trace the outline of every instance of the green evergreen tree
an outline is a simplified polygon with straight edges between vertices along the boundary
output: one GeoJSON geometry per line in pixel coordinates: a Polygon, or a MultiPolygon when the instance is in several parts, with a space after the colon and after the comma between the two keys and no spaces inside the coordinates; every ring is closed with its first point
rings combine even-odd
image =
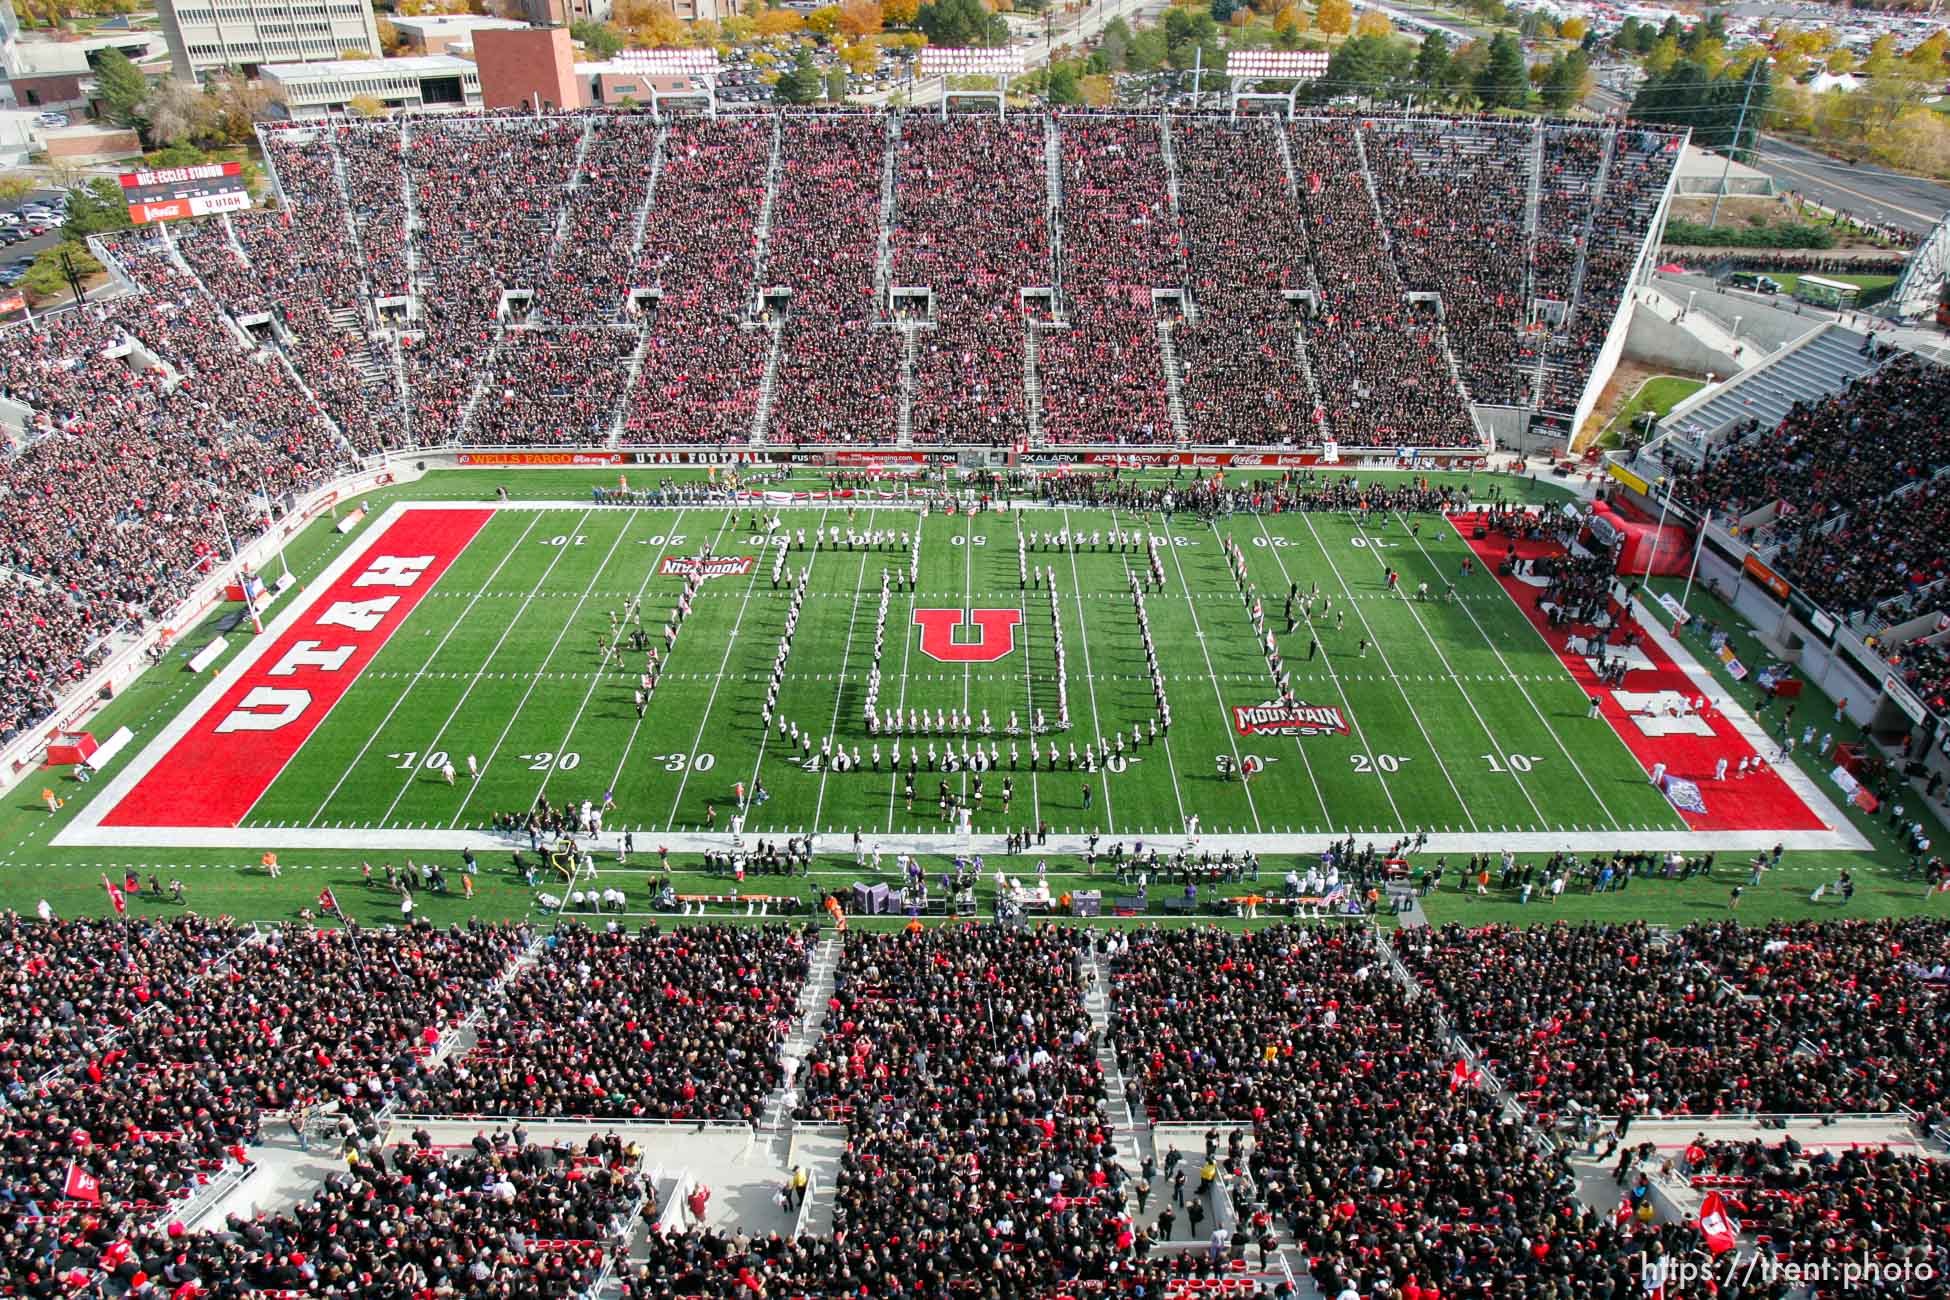
{"type": "Polygon", "coordinates": [[[1488,59],[1475,84],[1476,96],[1485,108],[1521,108],[1529,97],[1528,71],[1518,39],[1508,31],[1496,35],[1490,45],[1488,59]]]}
{"type": "Polygon", "coordinates": [[[119,126],[137,126],[143,121],[142,105],[149,95],[149,86],[145,77],[124,54],[113,48],[107,48],[96,58],[95,69],[101,96],[107,107],[108,117],[119,126]]]}

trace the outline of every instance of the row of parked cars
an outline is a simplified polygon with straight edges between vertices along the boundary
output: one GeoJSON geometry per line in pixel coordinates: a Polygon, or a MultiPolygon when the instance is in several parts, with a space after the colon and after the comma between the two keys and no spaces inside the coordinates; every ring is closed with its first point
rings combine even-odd
{"type": "MultiPolygon", "coordinates": [[[[0,246],[13,246],[64,226],[67,221],[68,196],[65,191],[58,191],[50,197],[31,199],[14,211],[0,212],[0,246]]],[[[9,259],[0,266],[0,287],[10,287],[23,278],[35,259],[34,255],[26,254],[9,259]]]]}

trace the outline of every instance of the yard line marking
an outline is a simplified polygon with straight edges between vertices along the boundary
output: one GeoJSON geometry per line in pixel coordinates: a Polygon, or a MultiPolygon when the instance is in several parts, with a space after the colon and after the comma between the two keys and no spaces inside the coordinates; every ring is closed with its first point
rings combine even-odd
{"type": "MultiPolygon", "coordinates": [[[[860,595],[867,559],[871,553],[863,548],[860,567],[856,577],[854,602],[850,612],[840,671],[840,675],[843,680],[860,605],[860,595]]],[[[812,822],[814,833],[818,834],[825,793],[832,766],[830,761],[823,764],[812,822]]],[[[829,735],[836,734],[844,696],[844,680],[835,688],[835,699],[832,716],[829,722],[829,735]]],[[[836,747],[844,742],[835,740],[836,747]]]]}
{"type": "MultiPolygon", "coordinates": [[[[897,710],[904,710],[908,673],[915,628],[913,613],[918,604],[918,590],[911,590],[909,594],[908,611],[903,626],[903,660],[899,698],[897,702],[897,710]]],[[[894,834],[895,805],[902,787],[899,764],[895,761],[890,779],[887,826],[887,834],[894,834]]],[[[920,532],[922,521],[917,512],[914,523],[917,536],[920,532]]]]}
{"type": "MultiPolygon", "coordinates": [[[[541,668],[545,670],[568,633],[604,570],[613,559],[616,550],[636,519],[644,516],[634,516],[626,519],[575,606],[564,619],[561,628],[542,661],[541,668]]],[[[521,698],[510,712],[507,721],[495,742],[481,761],[481,769],[484,773],[491,767],[495,757],[532,695],[541,678],[539,672],[531,678],[521,698]]],[[[446,828],[451,829],[458,825],[472,799],[481,787],[480,781],[472,781],[468,792],[446,828]]],[[[442,736],[480,679],[478,677],[469,682],[441,729],[442,736]]],[[[502,636],[504,640],[519,618],[521,611],[517,611],[516,619],[511,619],[502,636]]],[[[577,525],[577,532],[585,524],[591,512],[585,511],[583,518],[577,525]]],[[[561,549],[566,553],[572,547],[564,545],[561,549]]],[[[406,792],[403,786],[401,796],[406,792]]]]}
{"type": "MultiPolygon", "coordinates": [[[[1089,653],[1086,620],[1080,596],[1081,582],[1078,571],[1074,546],[1064,548],[1069,552],[1073,581],[1073,594],[1079,618],[1078,642],[1083,654],[1086,680],[1090,696],[1096,738],[1095,745],[1101,752],[1102,742],[1101,716],[1098,707],[1089,653]]],[[[1104,799],[1105,833],[1110,836],[1115,834],[1112,800],[1107,770],[1103,781],[1104,799]]],[[[1066,507],[1063,512],[1063,526],[1066,533],[1071,527],[1070,510],[1066,507]]]]}
{"type": "MultiPolygon", "coordinates": [[[[427,665],[423,665],[409,676],[405,691],[400,692],[400,697],[392,703],[392,707],[386,710],[386,717],[378,718],[378,723],[367,736],[367,744],[359,746],[359,752],[353,755],[353,760],[345,765],[345,770],[339,773],[339,780],[335,780],[324,798],[318,801],[318,807],[312,810],[312,817],[305,822],[306,826],[315,826],[326,810],[326,805],[330,805],[331,801],[339,791],[339,787],[345,784],[345,779],[353,774],[353,768],[357,768],[374,742],[390,722],[394,713],[399,713],[401,704],[406,704],[406,698],[413,693],[413,686],[418,686],[420,676],[433,676],[432,672],[427,672],[427,665]]],[[[515,539],[515,545],[507,549],[507,554],[501,556],[498,563],[493,568],[493,573],[487,574],[487,583],[493,583],[501,573],[503,566],[521,550],[521,545],[528,540],[528,534],[534,531],[534,526],[542,521],[542,513],[535,511],[528,518],[528,526],[521,531],[521,536],[515,539]]],[[[450,627],[433,649],[433,653],[427,656],[427,663],[432,663],[441,656],[441,649],[445,649],[448,640],[456,631],[460,631],[460,625],[468,621],[468,614],[474,613],[474,606],[484,593],[475,593],[468,600],[468,604],[460,612],[460,618],[456,618],[450,627]]],[[[566,553],[569,548],[564,546],[562,550],[566,553]]],[[[562,555],[556,555],[556,559],[562,559],[562,555]]],[[[550,561],[550,567],[554,567],[554,561],[550,561]]],[[[549,576],[544,573],[544,579],[549,576]]],[[[415,772],[420,769],[415,766],[415,772]]]]}
{"type": "MultiPolygon", "coordinates": [[[[553,752],[558,755],[569,749],[573,733],[597,688],[606,678],[606,669],[621,643],[621,629],[619,624],[618,635],[607,649],[563,738],[553,752]]],[[[639,604],[638,615],[640,620],[640,603],[651,579],[659,574],[673,543],[666,539],[655,560],[646,568],[643,580],[632,598],[639,604]]],[[[633,725],[605,794],[614,791],[629,755],[646,718],[640,715],[633,725]]],[[[681,507],[662,534],[668,539],[680,536],[678,529],[689,506],[681,507]]],[[[546,790],[549,778],[557,771],[552,762],[527,807],[532,810],[546,790]]],[[[715,555],[734,513],[728,510],[711,547],[715,555]]]]}
{"type": "MultiPolygon", "coordinates": [[[[1196,602],[1187,602],[1187,609],[1194,625],[1194,634],[1207,667],[1207,675],[1219,707],[1223,726],[1234,761],[1234,770],[1243,773],[1243,763],[1236,741],[1233,727],[1225,719],[1226,707],[1216,671],[1211,659],[1206,639],[1196,613],[1196,602]]],[[[1188,591],[1192,590],[1185,578],[1180,549],[1172,537],[1166,536],[1167,545],[1162,548],[1171,553],[1181,586],[1188,591]]],[[[1249,781],[1242,781],[1241,787],[1245,794],[1254,823],[1254,832],[1259,833],[1262,829],[1249,781]]],[[[1171,531],[1168,523],[1166,533],[1171,531]]]]}
{"type": "MultiPolygon", "coordinates": [[[[704,709],[674,797],[671,812],[664,829],[667,834],[674,826],[675,819],[705,731],[715,699],[723,682],[725,668],[738,644],[737,635],[743,619],[750,606],[750,599],[763,566],[754,563],[748,583],[731,631],[726,637],[725,650],[704,709]]],[[[816,557],[820,549],[816,541],[811,555],[816,557]]],[[[822,512],[822,524],[826,515],[822,512]]]]}
{"type": "MultiPolygon", "coordinates": [[[[1412,829],[1403,817],[1380,767],[1375,761],[1375,752],[1365,737],[1365,731],[1333,666],[1332,660],[1323,647],[1320,652],[1328,673],[1358,740],[1380,782],[1398,824],[1404,829],[1412,829]]],[[[1254,515],[1261,533],[1267,540],[1267,549],[1291,589],[1294,583],[1265,524],[1263,515],[1254,515]]],[[[1304,738],[1296,735],[1294,740],[1312,779],[1313,770],[1308,757],[1304,738]]],[[[1319,638],[1310,615],[1306,619],[1311,641],[1319,646],[1319,638]]],[[[1321,797],[1323,816],[1331,823],[1331,815],[1327,813],[1317,780],[1315,786],[1317,797],[1321,797]]],[[[1290,656],[1282,655],[1283,661],[1290,656]]]]}
{"type": "MultiPolygon", "coordinates": [[[[759,781],[764,753],[769,743],[772,726],[762,721],[763,706],[761,704],[761,738],[754,761],[752,775],[747,784],[747,808],[751,807],[750,799],[755,794],[759,781]]],[[[746,674],[749,680],[769,681],[769,674],[746,674]]],[[[818,531],[822,531],[829,511],[822,509],[818,531]]],[[[797,675],[787,671],[782,678],[782,684],[797,675]]],[[[775,719],[784,719],[784,712],[782,708],[775,711],[775,719]]],[[[816,550],[808,560],[809,565],[815,561],[818,554],[816,550]]],[[[782,537],[789,555],[790,551],[790,540],[782,537]]],[[[808,595],[812,594],[809,586],[808,595]]]]}
{"type": "MultiPolygon", "coordinates": [[[[1397,583],[1395,593],[1410,614],[1417,627],[1428,641],[1443,664],[1445,670],[1455,677],[1453,668],[1448,661],[1446,653],[1417,610],[1416,603],[1409,599],[1406,591],[1397,583]]],[[[1458,691],[1481,727],[1493,750],[1501,756],[1507,754],[1503,742],[1498,739],[1487,723],[1476,704],[1472,693],[1465,691],[1458,691]]],[[[1504,763],[1513,779],[1531,807],[1536,818],[1539,829],[1547,830],[1552,829],[1550,821],[1543,813],[1520,773],[1514,766],[1504,763]]],[[[1364,529],[1358,518],[1354,522],[1355,532],[1364,542],[1368,540],[1364,529]]],[[[1370,547],[1378,556],[1380,548],[1370,547]]],[[[1419,536],[1416,540],[1419,549],[1419,536]]],[[[1475,617],[1471,614],[1472,622],[1475,617]]]]}
{"type": "MultiPolygon", "coordinates": [[[[1587,775],[1570,752],[1556,731],[1549,723],[1541,709],[1517,675],[1509,672],[1509,664],[1486,630],[1477,618],[1473,610],[1466,603],[1462,607],[1472,624],[1483,638],[1508,676],[1517,682],[1520,691],[1545,729],[1592,796],[1595,803],[1616,830],[1621,828],[1616,818],[1610,811],[1604,799],[1599,794],[1587,775]]],[[[1424,558],[1436,571],[1439,579],[1442,572],[1441,568],[1420,541],[1419,535],[1411,531],[1411,536],[1424,558]]],[[[1548,642],[1528,617],[1524,617],[1519,609],[1520,619],[1535,632],[1540,640],[1544,640],[1548,650],[1548,642]]],[[[1484,565],[1477,564],[1476,568],[1485,580],[1494,581],[1484,565]]],[[[1498,589],[1508,598],[1508,593],[1498,583],[1498,589]]],[[[1449,522],[1446,516],[1441,516],[1443,522],[1446,526],[1449,522]]],[[[1514,609],[1514,601],[1510,602],[1514,609]]],[[[1570,680],[1567,673],[1566,680],[1570,680]]],[[[1407,521],[1403,520],[1405,527],[1407,521]]]]}
{"type": "MultiPolygon", "coordinates": [[[[1311,511],[1296,512],[1306,524],[1317,546],[1362,624],[1370,643],[1378,652],[1390,676],[1394,676],[1392,665],[1361,610],[1346,580],[1312,521],[1311,511]]],[[[1450,785],[1459,806],[1468,820],[1472,831],[1479,830],[1471,809],[1462,794],[1407,692],[1396,678],[1395,685],[1417,726],[1437,765],[1450,785]]]]}
{"type": "MultiPolygon", "coordinates": [[[[1180,815],[1180,826],[1188,825],[1182,791],[1168,739],[1164,749],[1169,774],[1171,778],[1174,795],[1180,815]]],[[[1116,531],[1118,524],[1117,512],[1114,506],[1111,510],[1112,531],[1116,531]]],[[[1123,566],[1128,579],[1131,574],[1130,562],[1126,559],[1123,566]]],[[[1136,622],[1135,611],[1132,615],[1134,626],[1136,622]]],[[[1142,635],[1140,631],[1140,647],[1142,644],[1142,635]]],[[[1140,678],[1148,682],[1149,678],[1140,678]]],[[[1136,748],[1135,742],[1133,746],[1134,752],[1136,748]]]]}

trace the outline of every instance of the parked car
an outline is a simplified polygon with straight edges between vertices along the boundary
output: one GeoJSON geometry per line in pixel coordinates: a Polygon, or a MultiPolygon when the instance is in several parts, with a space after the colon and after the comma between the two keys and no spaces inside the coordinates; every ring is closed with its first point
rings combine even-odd
{"type": "Polygon", "coordinates": [[[1751,271],[1739,271],[1731,274],[1726,282],[1729,287],[1749,290],[1769,295],[1779,294],[1782,290],[1782,285],[1771,277],[1751,271]]]}
{"type": "Polygon", "coordinates": [[[66,114],[51,112],[44,112],[38,115],[37,121],[42,127],[51,128],[60,128],[70,126],[70,120],[66,114]]]}

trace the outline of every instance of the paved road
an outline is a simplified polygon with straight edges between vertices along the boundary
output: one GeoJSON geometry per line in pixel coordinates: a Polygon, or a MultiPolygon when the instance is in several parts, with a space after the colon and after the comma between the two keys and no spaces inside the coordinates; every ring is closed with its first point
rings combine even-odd
{"type": "Polygon", "coordinates": [[[1857,218],[1904,229],[1921,236],[1950,210],[1950,187],[1867,163],[1853,166],[1800,145],[1765,135],[1752,165],[1774,177],[1779,189],[1793,190],[1825,207],[1847,211],[1857,218]]]}

